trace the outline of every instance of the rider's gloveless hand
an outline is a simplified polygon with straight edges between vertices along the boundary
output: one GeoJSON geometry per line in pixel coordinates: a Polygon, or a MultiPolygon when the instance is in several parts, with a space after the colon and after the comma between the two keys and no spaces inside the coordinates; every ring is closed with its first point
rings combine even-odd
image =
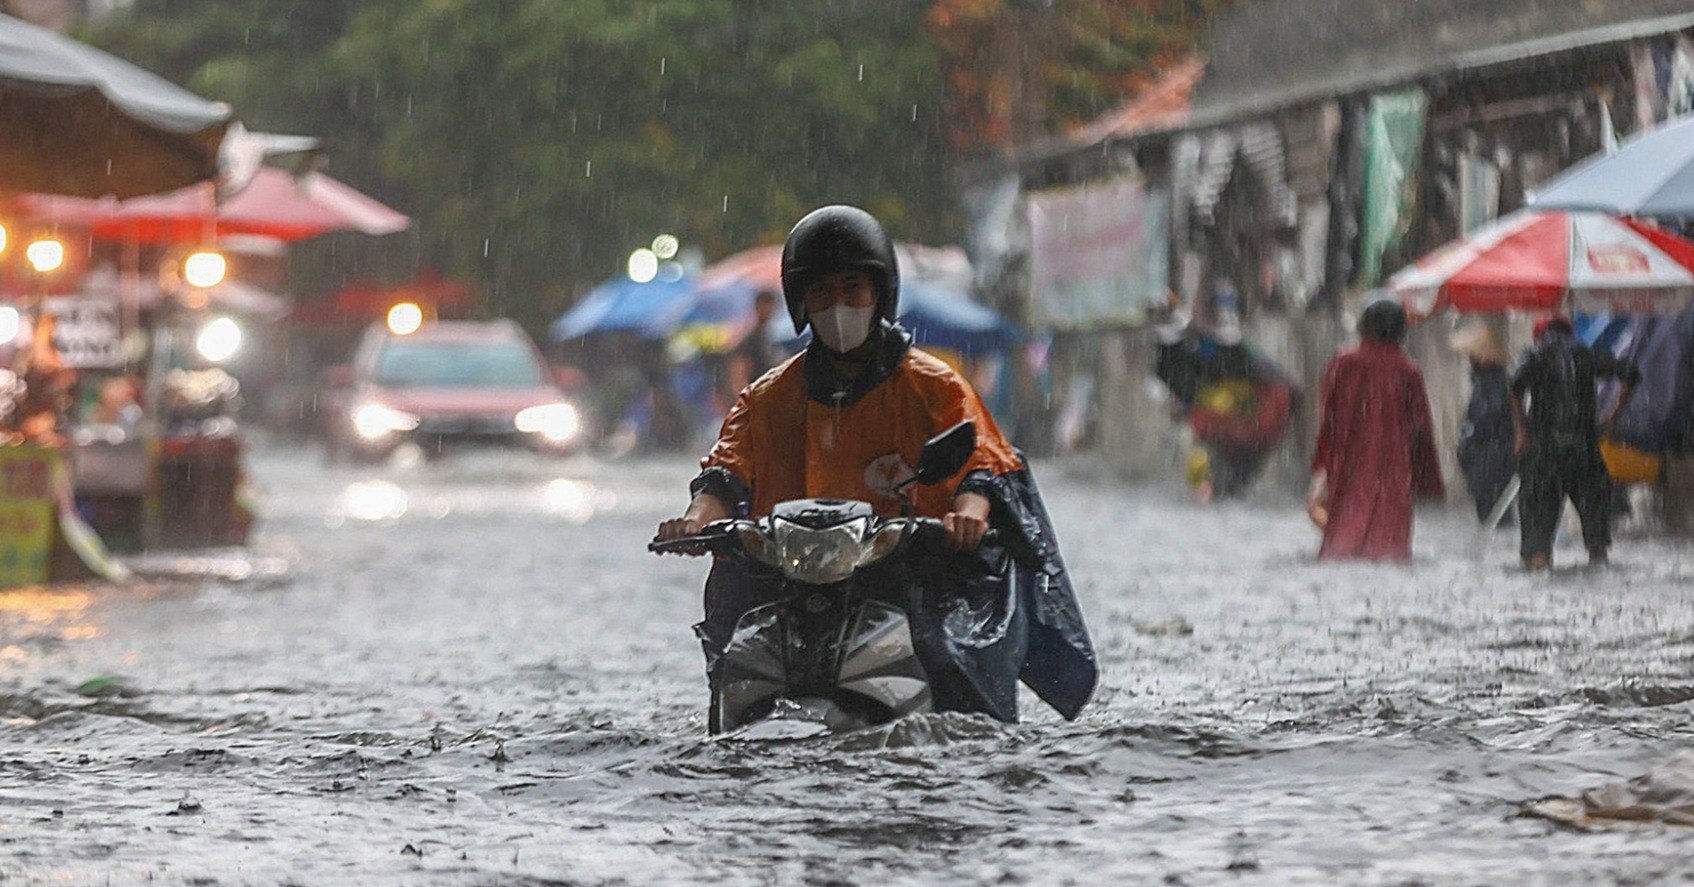
{"type": "Polygon", "coordinates": [[[658,526],[654,542],[666,542],[698,535],[707,524],[734,516],[729,505],[716,497],[706,493],[700,493],[694,497],[684,515],[680,517],[664,521],[658,526]]]}
{"type": "Polygon", "coordinates": [[[942,524],[947,537],[948,545],[955,550],[973,550],[979,546],[989,527],[990,502],[985,496],[973,493],[962,493],[955,497],[952,511],[942,518],[942,524]]]}

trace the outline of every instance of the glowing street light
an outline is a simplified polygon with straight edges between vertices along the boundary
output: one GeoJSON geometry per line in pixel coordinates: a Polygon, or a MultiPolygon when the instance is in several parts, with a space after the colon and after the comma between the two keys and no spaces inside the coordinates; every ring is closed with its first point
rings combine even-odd
{"type": "Polygon", "coordinates": [[[202,328],[196,340],[196,348],[205,359],[213,363],[222,363],[235,355],[240,349],[242,341],[242,332],[238,324],[231,318],[222,317],[211,321],[202,328]]]}
{"type": "Polygon", "coordinates": [[[675,258],[680,248],[680,242],[676,236],[668,234],[662,234],[654,239],[651,249],[659,259],[668,260],[675,258]]]}
{"type": "Polygon", "coordinates": [[[227,273],[227,261],[223,255],[212,251],[196,251],[185,258],[183,265],[183,279],[191,286],[204,289],[214,287],[223,282],[227,273]]]}
{"type": "Polygon", "coordinates": [[[403,302],[393,305],[387,314],[386,323],[388,328],[394,335],[405,336],[416,332],[421,328],[423,321],[423,311],[418,304],[410,302],[403,302]]]}
{"type": "Polygon", "coordinates": [[[629,278],[635,283],[644,284],[652,281],[658,276],[659,268],[659,257],[652,249],[642,248],[634,251],[629,257],[627,269],[629,278]]]}
{"type": "Polygon", "coordinates": [[[8,229],[2,224],[0,224],[0,254],[4,253],[8,244],[8,229]]]}
{"type": "Polygon", "coordinates": [[[56,239],[46,238],[31,242],[25,249],[26,257],[32,268],[39,274],[47,274],[55,271],[62,267],[65,261],[65,249],[63,244],[56,239]]]}

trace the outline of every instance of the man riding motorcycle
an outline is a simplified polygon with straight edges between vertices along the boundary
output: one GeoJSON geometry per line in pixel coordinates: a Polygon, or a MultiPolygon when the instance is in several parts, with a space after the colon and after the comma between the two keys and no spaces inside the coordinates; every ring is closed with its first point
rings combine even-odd
{"type": "MultiPolygon", "coordinates": [[[[943,362],[911,346],[911,336],[896,323],[900,279],[892,242],[874,216],[851,206],[827,206],[804,217],[789,234],[782,257],[782,289],[797,334],[811,326],[813,338],[806,351],[767,373],[741,392],[691,488],[692,500],[684,516],[661,523],[656,542],[693,537],[714,520],[767,516],[779,502],[812,498],[861,500],[883,517],[903,513],[902,483],[911,478],[924,443],[939,431],[970,420],[977,428],[977,449],[952,481],[909,491],[913,515],[941,519],[948,546],[968,558],[992,527],[1017,566],[986,577],[938,581],[913,629],[925,639],[937,709],[983,712],[1005,721],[1016,721],[1016,683],[1020,678],[1065,717],[1075,717],[1094,691],[1095,657],[1042,501],[1021,455],[1007,442],[971,387],[943,362]]],[[[706,583],[705,620],[697,626],[711,675],[742,614],[773,593],[734,561],[717,560],[706,583]]]]}

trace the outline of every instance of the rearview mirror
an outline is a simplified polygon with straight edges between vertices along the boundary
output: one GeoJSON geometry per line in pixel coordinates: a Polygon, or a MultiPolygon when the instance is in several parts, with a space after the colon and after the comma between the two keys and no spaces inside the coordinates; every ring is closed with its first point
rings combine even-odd
{"type": "Polygon", "coordinates": [[[974,422],[965,420],[927,441],[918,460],[914,481],[921,484],[930,485],[941,482],[955,475],[966,465],[976,448],[976,428],[974,422]]]}

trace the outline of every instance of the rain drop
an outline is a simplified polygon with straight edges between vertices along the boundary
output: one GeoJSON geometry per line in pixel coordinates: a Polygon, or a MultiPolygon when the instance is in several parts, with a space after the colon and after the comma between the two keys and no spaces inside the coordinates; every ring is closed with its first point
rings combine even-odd
{"type": "Polygon", "coordinates": [[[862,62],[858,67],[857,79],[861,82],[864,80],[865,67],[862,62]]]}
{"type": "Polygon", "coordinates": [[[585,165],[585,177],[592,177],[592,161],[587,161],[585,165]]]}

